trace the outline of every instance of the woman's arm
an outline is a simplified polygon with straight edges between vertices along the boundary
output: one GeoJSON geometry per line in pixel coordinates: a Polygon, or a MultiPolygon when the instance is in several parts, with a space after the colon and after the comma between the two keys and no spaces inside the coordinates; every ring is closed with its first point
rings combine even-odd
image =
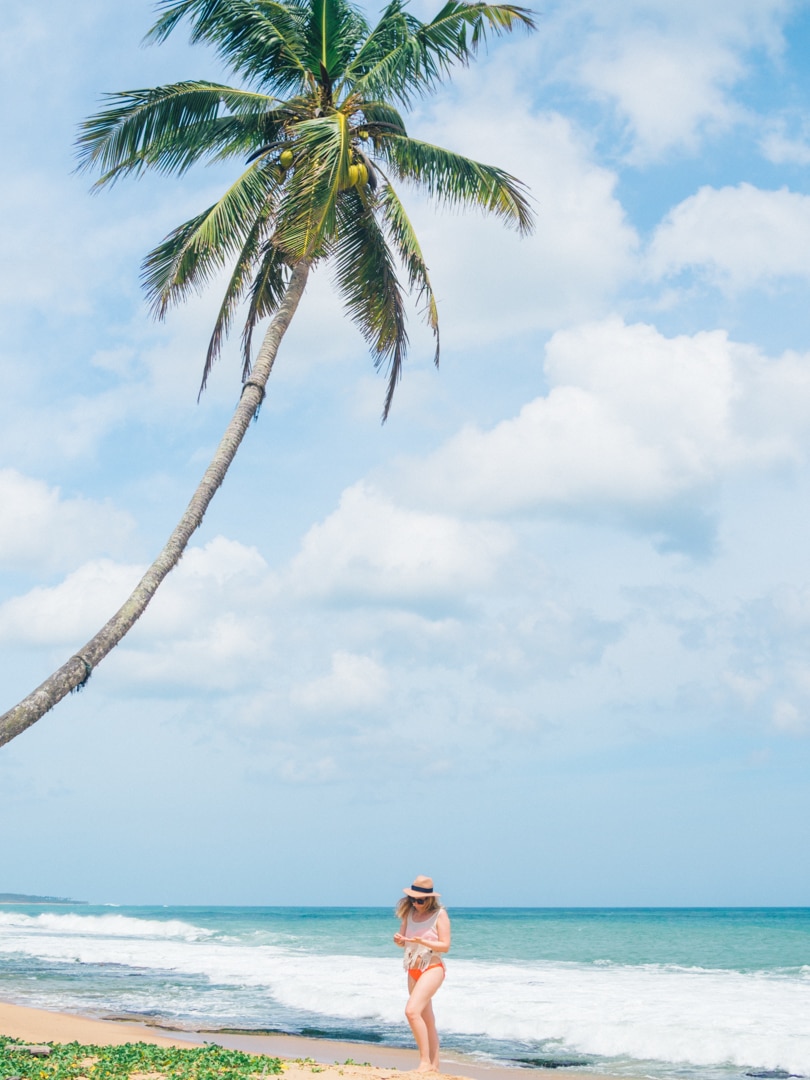
{"type": "Polygon", "coordinates": [[[406,928],[407,919],[403,919],[401,923],[400,930],[396,933],[394,935],[393,939],[395,944],[400,947],[404,947],[408,939],[404,936],[406,928]]]}

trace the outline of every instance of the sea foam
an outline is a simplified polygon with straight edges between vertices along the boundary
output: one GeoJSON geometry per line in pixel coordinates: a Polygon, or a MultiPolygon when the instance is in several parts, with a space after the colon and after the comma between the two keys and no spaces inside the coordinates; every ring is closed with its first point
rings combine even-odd
{"type": "MultiPolygon", "coordinates": [[[[580,1055],[621,1066],[653,1062],[693,1068],[778,1069],[810,1076],[810,969],[806,966],[791,971],[744,971],[671,965],[544,961],[501,963],[449,957],[447,979],[435,1002],[440,1025],[450,1045],[469,1046],[506,1058],[553,1050],[556,1055],[580,1055]]],[[[286,1028],[345,1026],[379,1036],[404,1035],[405,978],[399,955],[357,956],[347,952],[308,949],[306,934],[271,934],[262,924],[216,932],[183,919],[156,919],[125,915],[1,913],[0,954],[52,964],[55,972],[83,964],[95,1009],[143,1011],[203,1023],[286,1028]],[[92,969],[108,971],[119,966],[121,980],[93,980],[92,969]],[[126,971],[145,973],[148,978],[130,979],[126,971]]],[[[26,1001],[48,1004],[46,979],[25,991],[26,1001]]],[[[343,934],[342,947],[351,949],[351,935],[343,934]]],[[[82,1008],[80,993],[72,1007],[82,1008]]]]}
{"type": "Polygon", "coordinates": [[[47,912],[33,916],[20,912],[0,912],[0,933],[32,932],[38,936],[43,933],[67,936],[96,936],[104,938],[128,937],[138,939],[169,939],[194,940],[211,936],[211,931],[180,920],[162,920],[139,918],[115,914],[103,915],[59,914],[47,912]]]}

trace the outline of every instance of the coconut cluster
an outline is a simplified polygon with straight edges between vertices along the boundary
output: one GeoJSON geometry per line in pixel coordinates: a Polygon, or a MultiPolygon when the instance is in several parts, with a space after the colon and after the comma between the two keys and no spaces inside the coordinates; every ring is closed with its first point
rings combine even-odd
{"type": "Polygon", "coordinates": [[[348,187],[364,187],[368,182],[369,175],[367,166],[362,163],[356,163],[350,165],[348,169],[348,187]]]}
{"type": "MultiPolygon", "coordinates": [[[[349,165],[347,172],[348,178],[346,183],[342,185],[343,190],[354,187],[360,188],[367,185],[369,180],[369,171],[367,165],[362,162],[355,162],[349,165]]],[[[279,156],[279,163],[282,169],[286,171],[294,162],[294,152],[287,147],[279,156]]],[[[368,132],[360,132],[360,137],[368,138],[368,132]]]]}

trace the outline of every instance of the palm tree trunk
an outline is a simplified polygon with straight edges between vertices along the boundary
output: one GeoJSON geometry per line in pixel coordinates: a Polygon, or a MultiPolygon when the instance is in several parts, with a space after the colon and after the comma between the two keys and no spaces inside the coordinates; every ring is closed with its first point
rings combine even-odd
{"type": "Polygon", "coordinates": [[[83,686],[96,666],[122,639],[143,613],[163,580],[179,561],[191,537],[202,522],[205,513],[217,489],[221,485],[251,421],[262,403],[266,385],[281,341],[302,297],[309,271],[309,264],[305,259],[294,268],[284,297],[267,331],[249,379],[245,382],[239,403],[217,449],[184,514],[164,547],[125,603],[93,638],[35,690],[0,718],[0,746],[4,745],[39,719],[70,692],[83,686]]]}

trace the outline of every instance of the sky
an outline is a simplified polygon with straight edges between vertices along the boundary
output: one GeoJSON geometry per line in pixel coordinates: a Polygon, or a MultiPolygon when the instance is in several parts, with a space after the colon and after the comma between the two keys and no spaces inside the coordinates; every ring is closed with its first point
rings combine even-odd
{"type": "MultiPolygon", "coordinates": [[[[807,905],[810,894],[810,292],[810,3],[791,0],[550,0],[537,11],[538,32],[507,38],[408,116],[409,133],[505,168],[530,186],[538,223],[531,238],[406,193],[439,301],[443,358],[436,372],[428,333],[411,311],[411,351],[388,423],[380,424],[385,387],[322,269],[311,281],[273,372],[265,402],[190,548],[138,625],[77,693],[0,751],[0,890],[139,904],[392,904],[416,874],[432,874],[448,905],[572,906],[807,905]]],[[[238,333],[197,403],[202,361],[218,303],[216,287],[156,324],[139,289],[140,260],[172,227],[210,203],[231,180],[229,167],[127,181],[98,195],[75,169],[76,126],[112,92],[222,74],[214,57],[179,33],[159,48],[139,46],[155,14],[147,1],[8,2],[0,51],[0,247],[0,708],[11,707],[84,643],[122,602],[180,517],[240,394],[238,333]]],[[[420,18],[434,14],[427,0],[412,0],[420,18]]]]}

